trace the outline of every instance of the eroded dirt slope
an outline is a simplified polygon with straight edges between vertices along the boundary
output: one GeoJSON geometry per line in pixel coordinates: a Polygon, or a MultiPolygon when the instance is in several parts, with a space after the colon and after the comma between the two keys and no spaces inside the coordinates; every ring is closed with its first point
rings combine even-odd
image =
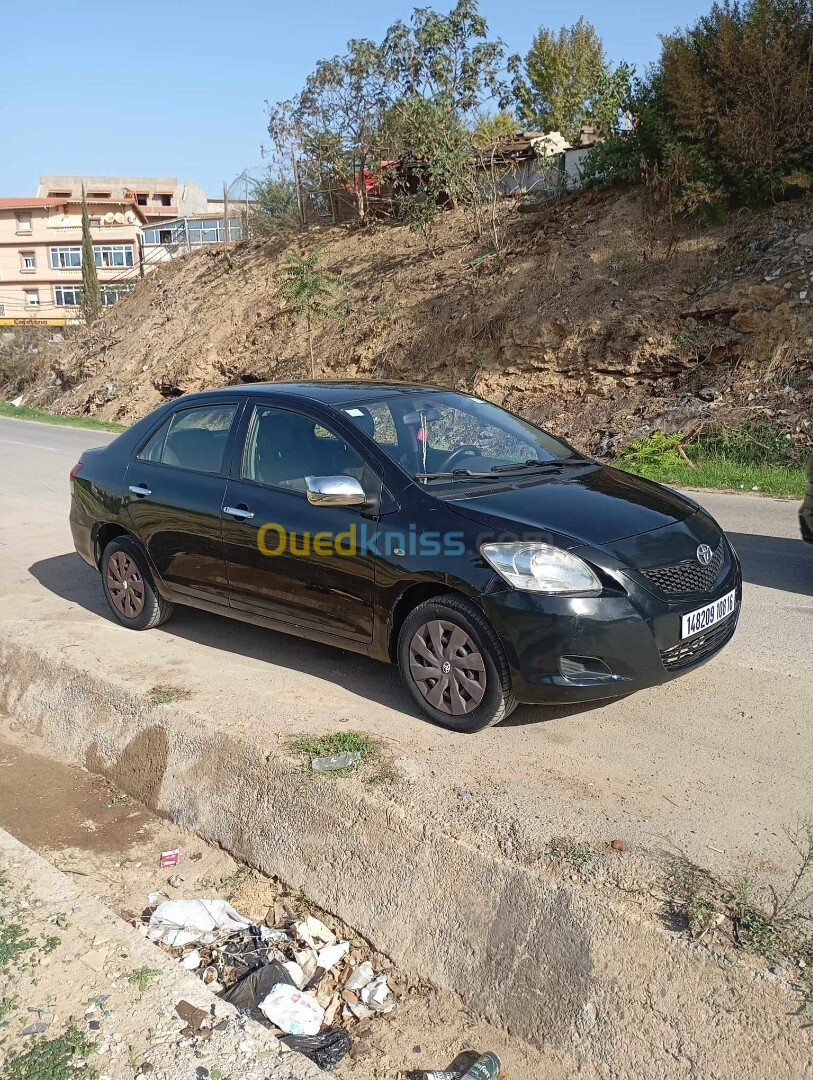
{"type": "Polygon", "coordinates": [[[341,275],[344,301],[342,317],[325,321],[315,332],[316,376],[427,380],[474,391],[542,421],[594,450],[611,450],[619,435],[769,415],[805,441],[813,400],[813,199],[752,215],[744,211],[716,227],[652,227],[640,196],[586,193],[532,215],[505,214],[503,255],[488,255],[484,241],[472,239],[460,214],[443,217],[433,257],[418,235],[401,226],[382,226],[362,232],[344,227],[311,229],[307,234],[194,253],[157,270],[94,327],[80,332],[57,351],[53,372],[27,403],[129,422],[173,395],[228,383],[310,376],[305,322],[286,312],[273,276],[286,252],[324,243],[324,264],[341,275]]]}

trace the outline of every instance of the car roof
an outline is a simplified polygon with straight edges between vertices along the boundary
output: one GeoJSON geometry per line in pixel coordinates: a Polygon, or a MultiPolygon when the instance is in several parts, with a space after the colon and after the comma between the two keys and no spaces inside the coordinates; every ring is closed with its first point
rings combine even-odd
{"type": "Polygon", "coordinates": [[[193,393],[188,398],[204,399],[210,396],[235,393],[261,396],[265,393],[286,396],[302,401],[315,401],[325,404],[336,404],[378,399],[399,394],[417,394],[449,392],[449,388],[424,384],[390,381],[367,381],[361,380],[315,381],[252,383],[193,393]]]}

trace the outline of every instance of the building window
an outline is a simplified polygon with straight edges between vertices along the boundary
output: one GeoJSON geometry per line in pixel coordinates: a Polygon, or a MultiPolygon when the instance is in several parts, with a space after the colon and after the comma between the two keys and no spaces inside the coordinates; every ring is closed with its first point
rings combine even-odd
{"type": "Polygon", "coordinates": [[[68,191],[60,190],[58,191],[49,191],[48,196],[50,198],[71,198],[72,192],[68,191]]]}
{"type": "Polygon", "coordinates": [[[155,198],[159,205],[168,207],[172,205],[172,199],[173,197],[171,193],[156,193],[155,198]]]}
{"type": "Polygon", "coordinates": [[[93,192],[88,192],[87,195],[88,198],[97,199],[109,199],[111,196],[111,192],[107,191],[95,191],[93,192]]]}
{"type": "Polygon", "coordinates": [[[32,221],[30,213],[18,213],[16,216],[16,231],[19,233],[30,233],[32,230],[32,221]]]}
{"type": "Polygon", "coordinates": [[[36,254],[32,251],[24,251],[20,253],[21,259],[21,269],[24,271],[32,271],[36,269],[36,254]]]}
{"type": "Polygon", "coordinates": [[[50,251],[51,267],[55,269],[72,269],[81,267],[81,246],[61,246],[59,247],[52,247],[50,251]]]}
{"type": "Polygon", "coordinates": [[[100,268],[121,267],[133,267],[133,245],[121,245],[94,245],[95,265],[100,268]]]}
{"type": "Polygon", "coordinates": [[[103,306],[111,306],[117,302],[135,287],[134,283],[129,285],[124,283],[116,285],[101,285],[101,301],[103,306]]]}
{"type": "Polygon", "coordinates": [[[82,290],[81,286],[67,285],[58,285],[54,287],[54,297],[56,305],[62,307],[77,307],[81,306],[82,300],[82,290]]]}
{"type": "Polygon", "coordinates": [[[39,296],[39,289],[26,289],[24,291],[26,307],[39,307],[40,303],[39,296]]]}
{"type": "Polygon", "coordinates": [[[101,218],[97,217],[90,217],[89,222],[91,228],[97,228],[101,226],[101,218]]]}
{"type": "Polygon", "coordinates": [[[148,193],[136,193],[136,199],[137,205],[142,206],[148,206],[148,193]]]}

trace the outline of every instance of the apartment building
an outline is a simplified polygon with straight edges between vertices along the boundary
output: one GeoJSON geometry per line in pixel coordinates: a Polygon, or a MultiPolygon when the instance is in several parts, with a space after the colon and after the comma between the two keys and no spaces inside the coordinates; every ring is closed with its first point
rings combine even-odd
{"type": "Polygon", "coordinates": [[[43,198],[80,198],[83,188],[89,200],[130,200],[136,203],[149,223],[158,223],[188,216],[223,213],[223,199],[209,199],[203,187],[188,180],[182,182],[173,177],[123,177],[47,175],[40,176],[37,196],[43,198]]]}
{"type": "MultiPolygon", "coordinates": [[[[82,257],[81,198],[59,194],[44,197],[0,198],[0,325],[64,325],[79,318],[81,305],[81,273],[82,257]]],[[[134,285],[140,274],[140,240],[147,218],[142,208],[131,198],[116,198],[112,192],[101,197],[88,193],[87,199],[96,266],[100,282],[103,306],[112,305],[134,285]]]]}

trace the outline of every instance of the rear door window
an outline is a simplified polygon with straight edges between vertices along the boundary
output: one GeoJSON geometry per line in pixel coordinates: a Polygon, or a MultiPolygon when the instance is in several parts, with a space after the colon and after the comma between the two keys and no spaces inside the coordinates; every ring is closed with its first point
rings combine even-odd
{"type": "Polygon", "coordinates": [[[218,405],[178,411],[151,436],[138,455],[139,460],[150,461],[193,471],[214,474],[221,474],[230,430],[236,411],[236,405],[218,405]]]}

